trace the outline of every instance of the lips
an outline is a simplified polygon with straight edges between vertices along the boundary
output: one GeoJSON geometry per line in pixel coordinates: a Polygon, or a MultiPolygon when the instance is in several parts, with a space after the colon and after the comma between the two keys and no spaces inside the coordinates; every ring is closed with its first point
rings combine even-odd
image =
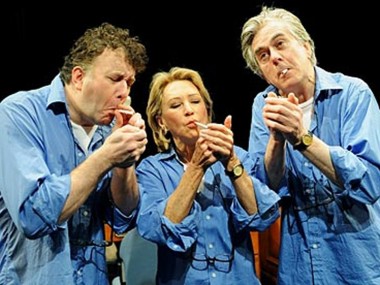
{"type": "Polygon", "coordinates": [[[188,122],[186,125],[191,128],[197,128],[197,127],[199,123],[195,120],[191,120],[193,121],[188,122]]]}
{"type": "Polygon", "coordinates": [[[192,126],[190,127],[196,126],[195,123],[195,121],[191,121],[189,122],[185,125],[190,126],[192,126]]]}

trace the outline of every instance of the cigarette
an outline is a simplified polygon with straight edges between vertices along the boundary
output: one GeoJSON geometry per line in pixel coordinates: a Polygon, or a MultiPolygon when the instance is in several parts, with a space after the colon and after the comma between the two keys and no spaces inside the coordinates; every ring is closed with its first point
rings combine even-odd
{"type": "Polygon", "coordinates": [[[201,128],[206,129],[208,128],[208,126],[199,122],[195,121],[194,122],[197,126],[201,128]]]}
{"type": "Polygon", "coordinates": [[[121,113],[123,113],[127,115],[133,115],[133,112],[129,110],[119,109],[117,110],[121,113]]]}
{"type": "Polygon", "coordinates": [[[128,96],[125,101],[124,104],[126,106],[131,106],[131,98],[132,97],[128,96]]]}

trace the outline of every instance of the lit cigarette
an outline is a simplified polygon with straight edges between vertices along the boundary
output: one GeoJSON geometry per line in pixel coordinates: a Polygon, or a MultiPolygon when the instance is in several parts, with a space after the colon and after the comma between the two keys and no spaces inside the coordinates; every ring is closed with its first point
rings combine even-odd
{"type": "Polygon", "coordinates": [[[132,97],[128,96],[125,101],[124,104],[126,106],[131,106],[131,98],[132,97]]]}
{"type": "Polygon", "coordinates": [[[119,109],[118,110],[119,112],[127,115],[133,115],[133,112],[129,110],[119,109]]]}
{"type": "Polygon", "coordinates": [[[208,126],[199,122],[195,121],[194,122],[197,126],[201,128],[206,129],[208,128],[208,126]]]}

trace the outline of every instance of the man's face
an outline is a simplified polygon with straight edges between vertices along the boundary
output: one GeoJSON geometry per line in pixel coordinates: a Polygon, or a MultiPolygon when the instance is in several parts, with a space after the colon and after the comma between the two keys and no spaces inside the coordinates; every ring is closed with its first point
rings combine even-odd
{"type": "Polygon", "coordinates": [[[252,49],[262,71],[264,77],[267,82],[275,86],[286,93],[293,92],[301,87],[298,86],[306,82],[310,77],[310,73],[312,69],[312,64],[310,60],[311,56],[311,50],[309,44],[300,42],[294,37],[286,23],[278,22],[269,22],[262,27],[255,37],[252,43],[252,49]]]}
{"type": "Polygon", "coordinates": [[[96,58],[90,67],[83,71],[83,75],[81,79],[80,89],[75,98],[76,106],[75,110],[76,114],[76,118],[80,118],[78,124],[92,124],[107,125],[111,123],[114,117],[115,111],[126,99],[135,80],[135,70],[128,63],[122,50],[114,50],[106,49],[101,55],[96,58]]]}

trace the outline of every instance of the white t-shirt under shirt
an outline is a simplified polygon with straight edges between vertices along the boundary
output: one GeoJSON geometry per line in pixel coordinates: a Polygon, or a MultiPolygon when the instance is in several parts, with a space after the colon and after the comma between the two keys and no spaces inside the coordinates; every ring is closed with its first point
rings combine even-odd
{"type": "Polygon", "coordinates": [[[72,121],[71,122],[74,136],[78,141],[80,146],[87,156],[88,154],[88,147],[93,136],[98,126],[96,125],[95,124],[88,134],[85,129],[80,125],[77,124],[72,121]]]}
{"type": "Polygon", "coordinates": [[[311,122],[313,107],[313,105],[314,97],[311,97],[310,99],[300,104],[299,105],[303,112],[303,124],[305,128],[309,130],[311,122]]]}

